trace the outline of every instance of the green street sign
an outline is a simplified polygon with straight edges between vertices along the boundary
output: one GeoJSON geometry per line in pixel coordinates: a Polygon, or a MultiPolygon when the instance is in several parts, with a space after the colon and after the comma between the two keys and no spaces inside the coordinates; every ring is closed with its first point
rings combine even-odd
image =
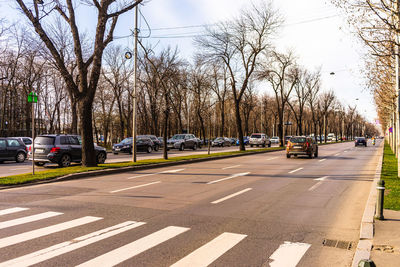
{"type": "Polygon", "coordinates": [[[38,99],[38,97],[36,93],[32,92],[30,92],[28,96],[28,103],[37,103],[38,99]]]}

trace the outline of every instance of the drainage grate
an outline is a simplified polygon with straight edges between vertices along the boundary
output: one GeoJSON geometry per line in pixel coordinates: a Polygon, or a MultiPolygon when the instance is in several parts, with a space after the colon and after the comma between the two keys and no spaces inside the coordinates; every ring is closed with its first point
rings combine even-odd
{"type": "Polygon", "coordinates": [[[352,242],[348,241],[337,240],[329,239],[324,239],[323,244],[325,246],[332,247],[349,250],[352,248],[352,242]]]}

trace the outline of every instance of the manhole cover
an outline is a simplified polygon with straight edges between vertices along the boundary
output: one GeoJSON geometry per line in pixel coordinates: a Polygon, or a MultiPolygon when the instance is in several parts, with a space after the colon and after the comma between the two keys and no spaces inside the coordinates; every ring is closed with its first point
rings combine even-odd
{"type": "Polygon", "coordinates": [[[323,244],[325,246],[330,247],[334,247],[336,248],[350,250],[352,247],[352,242],[348,241],[338,240],[328,239],[324,239],[323,244]]]}

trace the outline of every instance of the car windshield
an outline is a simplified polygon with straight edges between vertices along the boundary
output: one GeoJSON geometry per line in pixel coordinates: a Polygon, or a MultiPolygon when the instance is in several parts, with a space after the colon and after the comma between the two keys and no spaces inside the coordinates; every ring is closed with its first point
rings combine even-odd
{"type": "Polygon", "coordinates": [[[184,139],[185,137],[185,135],[175,135],[170,139],[184,139]]]}
{"type": "Polygon", "coordinates": [[[290,142],[295,143],[303,143],[307,140],[306,139],[305,137],[292,137],[290,140],[290,142]]]}
{"type": "Polygon", "coordinates": [[[273,137],[270,139],[279,139],[279,137],[273,137]]]}
{"type": "Polygon", "coordinates": [[[55,138],[54,137],[42,136],[38,136],[40,137],[36,137],[34,143],[37,145],[53,145],[54,143],[55,138]]]}
{"type": "Polygon", "coordinates": [[[253,134],[252,136],[251,134],[251,138],[261,138],[261,135],[257,134],[253,134]]]}
{"type": "Polygon", "coordinates": [[[134,138],[126,138],[120,142],[122,143],[120,144],[124,144],[122,145],[127,144],[132,144],[132,139],[134,138]]]}
{"type": "Polygon", "coordinates": [[[355,139],[358,141],[362,141],[366,139],[363,137],[355,139]]]}

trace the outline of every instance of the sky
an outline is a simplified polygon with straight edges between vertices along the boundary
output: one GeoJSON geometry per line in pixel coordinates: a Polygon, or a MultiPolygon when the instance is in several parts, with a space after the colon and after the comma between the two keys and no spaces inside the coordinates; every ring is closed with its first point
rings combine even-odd
{"type": "MultiPolygon", "coordinates": [[[[273,5],[285,20],[274,41],[275,47],[282,52],[289,50],[294,51],[300,64],[311,71],[321,68],[322,84],[323,90],[333,90],[343,105],[355,107],[369,122],[374,122],[377,116],[372,96],[364,84],[363,75],[363,56],[366,52],[365,47],[359,42],[346,23],[345,16],[327,0],[305,0],[301,1],[287,0],[273,0],[273,5]]],[[[250,4],[251,0],[145,0],[141,7],[140,26],[140,35],[144,37],[150,36],[147,40],[160,49],[169,46],[179,48],[181,58],[190,60],[196,49],[193,43],[193,36],[201,35],[203,31],[201,25],[214,23],[231,19],[240,14],[241,10],[250,4]],[[148,27],[152,29],[150,34],[148,27]]],[[[132,10],[120,18],[115,34],[119,38],[115,41],[130,51],[133,46],[133,39],[125,37],[130,35],[134,25],[134,14],[132,10]]],[[[5,17],[10,21],[14,21],[20,17],[16,11],[12,0],[0,0],[0,16],[5,17]]],[[[96,17],[94,13],[86,12],[78,16],[80,26],[85,26],[90,33],[96,17]]]]}

